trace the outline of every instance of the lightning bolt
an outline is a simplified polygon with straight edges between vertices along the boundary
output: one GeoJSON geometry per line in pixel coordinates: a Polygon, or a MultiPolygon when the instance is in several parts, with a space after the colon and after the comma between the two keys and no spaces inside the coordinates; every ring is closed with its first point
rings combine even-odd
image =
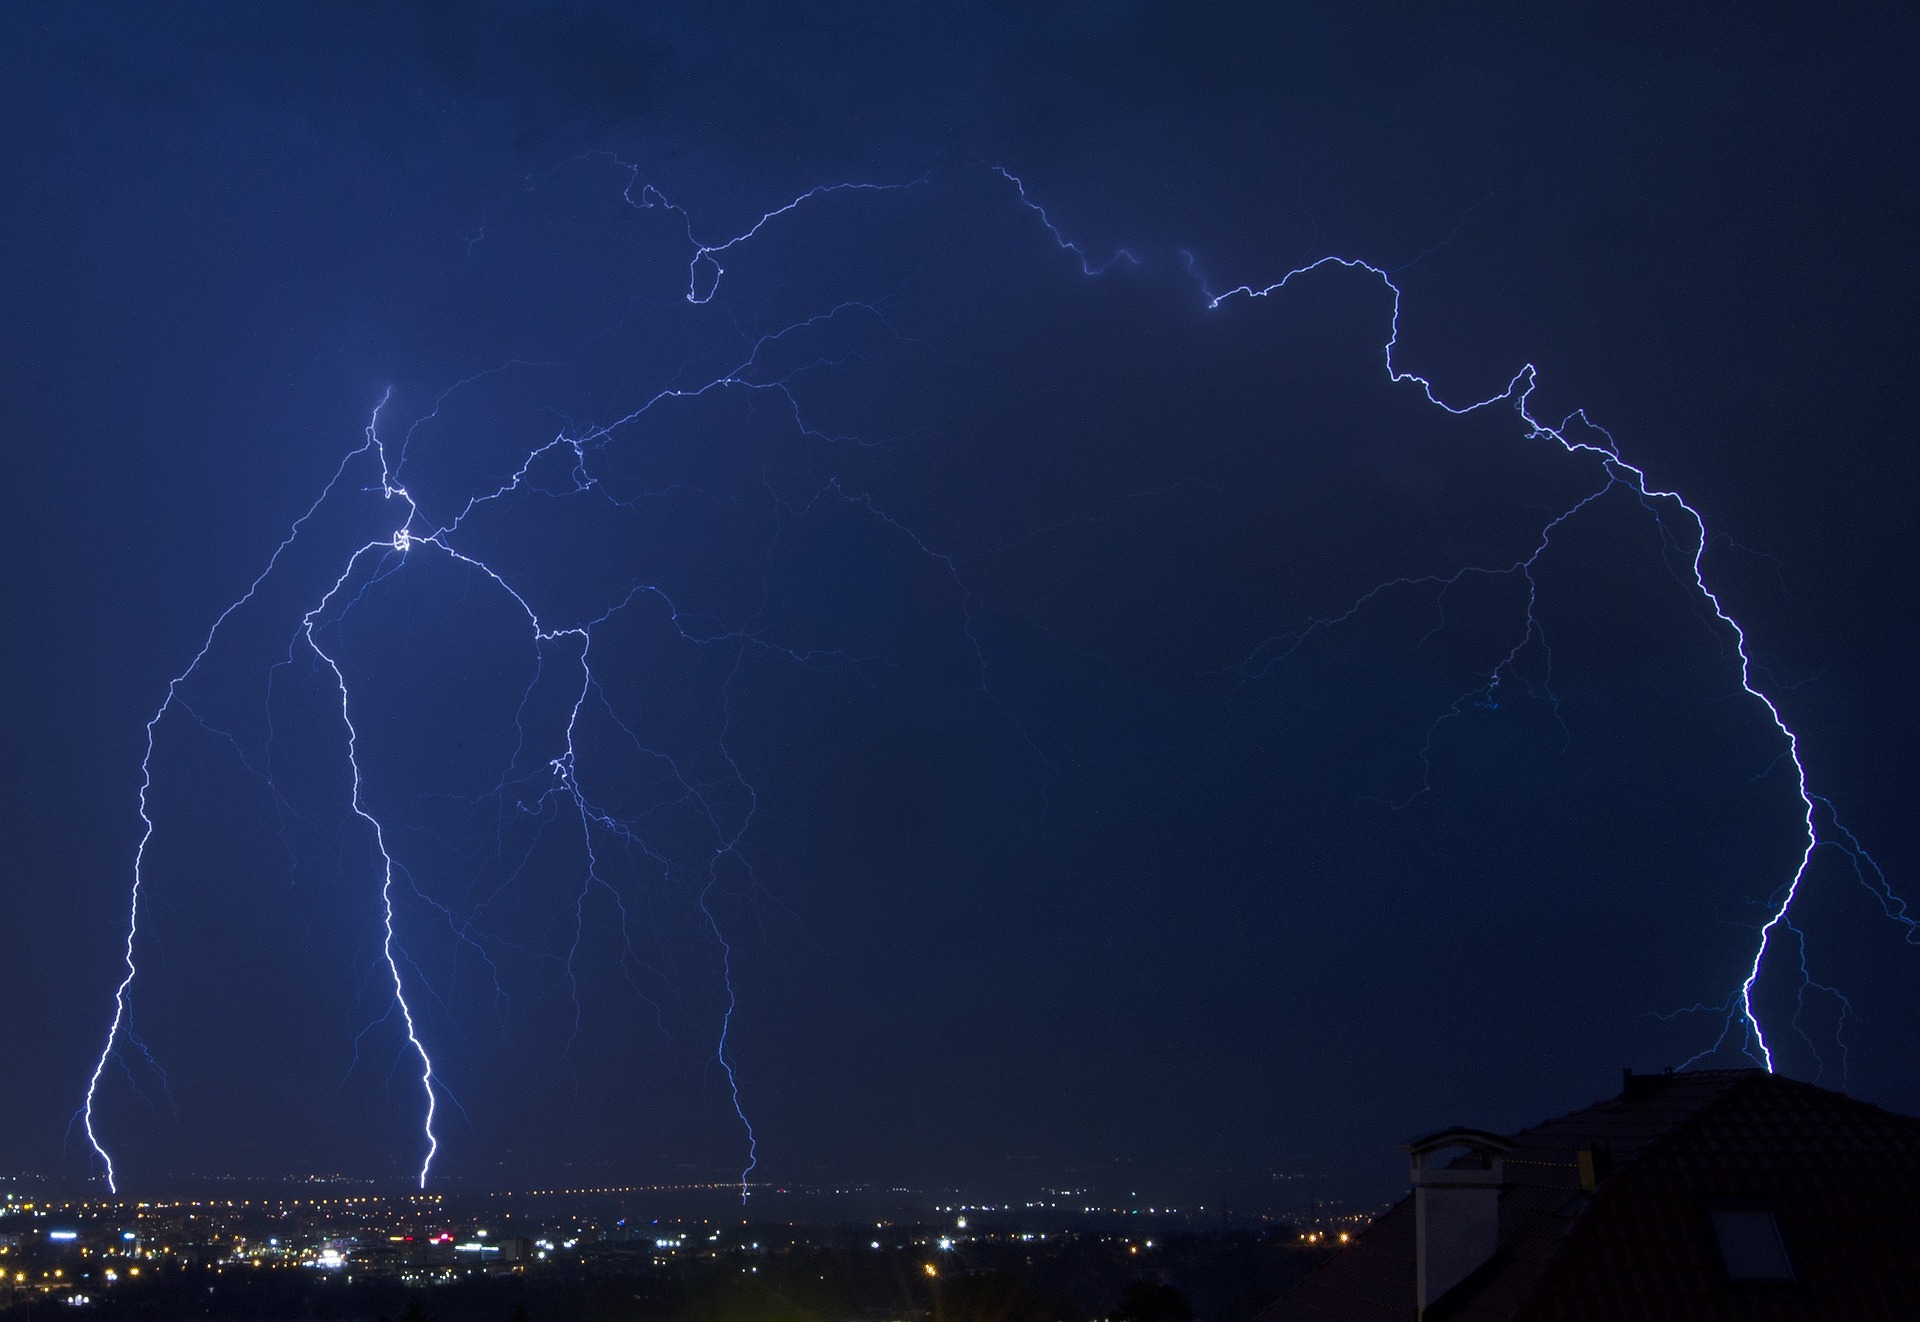
{"type": "MultiPolygon", "coordinates": [[[[1346,621],[1383,593],[1403,585],[1445,589],[1472,574],[1521,574],[1528,588],[1522,635],[1493,669],[1482,687],[1461,696],[1431,726],[1420,756],[1426,771],[1419,794],[1431,788],[1430,754],[1435,730],[1473,706],[1498,707],[1503,686],[1518,676],[1517,661],[1530,643],[1546,644],[1535,610],[1539,593],[1534,571],[1557,529],[1611,489],[1625,488],[1654,515],[1664,541],[1683,555],[1685,580],[1709,612],[1713,625],[1731,641],[1738,686],[1777,736],[1799,806],[1800,843],[1794,869],[1770,896],[1745,975],[1722,1009],[1725,1016],[1720,1037],[1685,1063],[1690,1065],[1737,1041],[1740,1050],[1772,1073],[1776,1067],[1773,1047],[1754,1004],[1755,989],[1782,930],[1798,938],[1802,989],[1833,990],[1813,981],[1805,964],[1804,938],[1789,919],[1819,848],[1828,844],[1852,858],[1859,882],[1878,897],[1887,915],[1905,928],[1908,940],[1920,942],[1920,927],[1856,838],[1835,823],[1835,837],[1823,838],[1816,822],[1818,797],[1812,792],[1798,734],[1790,727],[1776,700],[1757,683],[1747,632],[1709,584],[1702,561],[1710,541],[1704,516],[1677,491],[1656,485],[1643,468],[1623,459],[1614,438],[1579,409],[1552,423],[1540,420],[1531,407],[1539,376],[1533,363],[1524,364],[1500,393],[1465,403],[1450,402],[1426,376],[1400,366],[1394,356],[1399,343],[1402,290],[1386,268],[1358,259],[1328,256],[1294,269],[1265,286],[1241,285],[1216,294],[1207,287],[1190,255],[1187,262],[1211,311],[1233,300],[1275,297],[1295,281],[1330,266],[1360,272],[1378,281],[1391,296],[1390,330],[1380,352],[1388,380],[1417,387],[1430,404],[1454,416],[1507,405],[1517,413],[1528,439],[1554,444],[1571,457],[1595,460],[1603,477],[1602,485],[1547,521],[1531,554],[1507,566],[1471,566],[1448,575],[1396,579],[1369,590],[1338,615],[1310,622],[1277,655],[1291,654],[1310,634],[1346,621]],[[1682,524],[1688,533],[1676,536],[1665,512],[1682,524]]],[[[1529,692],[1545,695],[1559,713],[1549,685],[1529,692]]],[[[1852,1009],[1842,996],[1843,1015],[1852,1009]]]]}
{"type": "Polygon", "coordinates": [[[135,956],[147,851],[156,827],[149,810],[156,728],[176,705],[183,705],[180,689],[204,662],[223,624],[255,597],[303,529],[337,487],[356,460],[378,444],[371,425],[361,446],[347,453],[316,500],[296,520],[247,589],[218,615],[189,664],[169,681],[161,703],[146,723],[137,810],[142,827],[134,855],[127,932],[122,951],[125,971],[115,988],[109,1031],[88,1080],[81,1116],[87,1141],[99,1159],[110,1191],[118,1192],[113,1162],[96,1129],[95,1105],[101,1080],[123,1037],[131,1037],[129,1025],[131,987],[137,975],[135,956]]]}
{"type": "MultiPolygon", "coordinates": [[[[419,1182],[424,1188],[441,1145],[433,1124],[444,1091],[409,994],[425,984],[406,958],[394,892],[405,873],[388,842],[390,831],[367,801],[352,687],[328,635],[373,588],[421,556],[439,557],[493,585],[523,622],[537,667],[515,722],[519,725],[551,651],[566,652],[578,675],[555,754],[544,763],[545,785],[519,808],[530,815],[564,803],[587,858],[575,898],[574,941],[564,960],[579,1030],[581,1002],[575,967],[590,894],[612,895],[625,933],[628,915],[618,887],[603,872],[599,845],[610,840],[651,858],[665,874],[674,866],[637,825],[598,800],[581,778],[576,738],[585,712],[593,704],[642,751],[658,757],[711,834],[694,902],[717,953],[724,1007],[711,1048],[747,1146],[739,1181],[743,1201],[760,1157],[731,1040],[740,1006],[734,984],[735,946],[714,905],[728,866],[755,882],[743,845],[758,816],[758,799],[730,748],[731,685],[746,652],[757,651],[803,666],[858,664],[856,657],[792,647],[746,626],[709,628],[688,621],[662,586],[638,581],[603,614],[575,623],[549,624],[508,576],[462,545],[463,527],[479,510],[534,493],[597,498],[626,511],[638,504],[606,488],[596,458],[647,415],[668,402],[734,392],[775,403],[797,437],[830,444],[865,443],[812,425],[792,384],[801,371],[832,364],[827,358],[781,373],[765,368],[762,356],[789,336],[840,318],[866,317],[898,339],[880,303],[849,301],[754,338],[734,365],[698,384],[662,388],[614,420],[570,429],[532,448],[503,484],[471,496],[444,522],[426,518],[400,478],[414,434],[455,392],[494,372],[526,364],[517,359],[457,382],[409,429],[392,464],[378,428],[391,391],[312,504],[293,522],[255,579],[219,614],[146,723],[126,933],[107,1035],[88,1079],[79,1119],[110,1190],[118,1191],[115,1166],[97,1122],[96,1106],[107,1067],[130,1045],[151,1061],[131,1022],[143,895],[156,824],[150,809],[157,730],[176,708],[188,710],[181,690],[199,673],[224,626],[253,601],[313,518],[361,466],[378,463],[378,491],[400,511],[390,536],[359,545],[299,623],[296,639],[333,678],[351,781],[348,809],[364,826],[380,860],[381,957],[390,989],[386,1016],[397,1010],[418,1069],[422,1108],[419,1182]],[[747,801],[736,811],[719,806],[691,770],[646,747],[613,709],[589,662],[596,628],[647,597],[663,603],[677,637],[696,646],[732,645],[735,665],[724,685],[719,755],[747,801]],[[557,459],[566,474],[556,493],[535,480],[534,467],[557,459]]],[[[1608,493],[1624,490],[1650,513],[1714,630],[1730,643],[1739,688],[1777,738],[1798,799],[1800,828],[1797,863],[1770,897],[1744,978],[1724,1005],[1720,1037],[1702,1056],[1733,1043],[1771,1071],[1775,1052],[1754,1003],[1755,989],[1785,935],[1795,938],[1805,989],[1840,995],[1807,973],[1804,936],[1790,919],[1817,851],[1828,846],[1850,857],[1858,880],[1917,944],[1920,928],[1873,859],[1811,788],[1798,736],[1756,676],[1746,632],[1710,585],[1703,566],[1708,530],[1700,510],[1623,457],[1613,437],[1579,410],[1549,422],[1533,411],[1538,372],[1526,363],[1497,394],[1467,402],[1449,401],[1429,379],[1397,363],[1402,292],[1388,267],[1335,255],[1293,269],[1271,283],[1213,291],[1184,254],[1205,311],[1217,314],[1240,302],[1272,298],[1317,272],[1339,270],[1378,282],[1392,300],[1381,363],[1391,384],[1416,388],[1430,405],[1456,416],[1509,407],[1525,435],[1593,468],[1594,481],[1584,494],[1545,520],[1529,551],[1516,560],[1382,582],[1339,611],[1264,644],[1237,666],[1243,681],[1255,682],[1317,632],[1337,628],[1392,591],[1446,592],[1472,576],[1518,577],[1526,586],[1526,606],[1512,645],[1480,682],[1440,712],[1426,733],[1420,794],[1431,790],[1433,740],[1445,723],[1499,704],[1516,688],[1559,711],[1552,687],[1552,654],[1537,614],[1537,569],[1560,530],[1608,493]],[[1541,655],[1545,674],[1536,679],[1526,658],[1541,655]]],[[[685,302],[700,307],[712,302],[726,274],[725,259],[787,216],[826,200],[901,193],[929,187],[933,172],[905,182],[823,184],[770,209],[730,238],[700,238],[690,215],[623,161],[624,201],[637,210],[665,210],[680,219],[689,248],[685,302]]],[[[971,623],[978,599],[956,561],[864,493],[830,479],[814,496],[860,509],[943,570],[956,586],[984,692],[989,693],[986,655],[971,623]]],[[[984,166],[1088,279],[1142,259],[1126,248],[1100,262],[1071,240],[1011,170],[984,166]]],[[[1060,770],[1003,705],[999,709],[1038,761],[1056,776],[1060,770]]],[[[504,795],[521,754],[518,748],[497,789],[504,795]]]]}
{"type": "Polygon", "coordinates": [[[367,824],[381,861],[382,958],[391,979],[394,1004],[401,1013],[405,1035],[420,1063],[424,1110],[422,1125],[426,1148],[418,1173],[418,1186],[424,1189],[439,1143],[432,1127],[436,1108],[433,1065],[419,1032],[396,956],[393,895],[395,866],[383,826],[366,805],[363,792],[364,780],[358,756],[359,733],[353,722],[349,687],[338,660],[321,646],[315,626],[350,580],[362,557],[377,549],[405,560],[415,541],[410,531],[414,510],[410,496],[393,481],[386,464],[385,450],[377,438],[378,407],[368,429],[368,444],[381,456],[381,486],[387,499],[399,498],[407,507],[407,518],[388,544],[370,543],[354,553],[331,588],[302,619],[301,632],[311,650],[333,675],[339,696],[341,721],[347,732],[345,756],[351,771],[351,812],[367,824]]]}
{"type": "MultiPolygon", "coordinates": [[[[1280,646],[1264,645],[1265,658],[1241,668],[1248,677],[1258,676],[1314,634],[1352,618],[1380,596],[1399,587],[1428,587],[1440,592],[1474,575],[1520,575],[1527,589],[1521,634],[1478,688],[1461,695],[1430,726],[1420,754],[1424,772],[1418,795],[1431,789],[1431,752],[1437,730],[1474,707],[1498,708],[1503,689],[1518,679],[1533,697],[1545,697],[1559,720],[1558,701],[1551,688],[1551,652],[1535,610],[1540,589],[1534,574],[1556,531],[1609,491],[1625,488],[1655,517],[1664,543],[1682,554],[1686,583],[1707,608],[1714,626],[1731,641],[1738,686],[1777,736],[1799,806],[1800,844],[1793,870],[1771,895],[1743,979],[1725,1003],[1723,1027],[1718,1039],[1687,1062],[1689,1066],[1738,1040],[1740,1050],[1772,1073],[1776,1067],[1773,1046],[1754,1004],[1755,990],[1782,931],[1796,937],[1802,999],[1809,988],[1840,997],[1843,1019],[1853,1014],[1851,1004],[1835,990],[1813,980],[1806,963],[1804,935],[1789,920],[1818,850],[1827,845],[1850,858],[1857,878],[1912,943],[1920,944],[1920,925],[1859,841],[1834,819],[1832,836],[1821,836],[1815,806],[1826,802],[1812,791],[1798,736],[1774,699],[1757,681],[1747,633],[1708,581],[1703,562],[1709,539],[1705,518],[1680,492],[1654,484],[1645,469],[1624,459],[1613,436],[1578,409],[1555,422],[1542,421],[1532,410],[1539,372],[1531,362],[1523,365],[1498,394],[1460,404],[1444,397],[1429,378],[1396,362],[1403,292],[1388,268],[1360,259],[1328,255],[1293,269],[1266,285],[1242,284],[1217,293],[1209,287],[1192,252],[1181,253],[1186,267],[1211,312],[1233,301],[1276,297],[1295,282],[1330,267],[1358,272],[1377,281],[1390,296],[1391,312],[1380,358],[1390,383],[1416,386],[1428,403],[1456,417],[1506,405],[1516,411],[1528,439],[1554,444],[1570,457],[1596,461],[1602,477],[1599,486],[1545,522],[1531,553],[1507,565],[1465,567],[1449,574],[1394,579],[1368,590],[1337,615],[1311,621],[1280,646]],[[1537,685],[1519,671],[1520,657],[1532,645],[1547,656],[1548,681],[1537,685]],[[1686,535],[1675,535],[1668,517],[1684,525],[1686,535]]],[[[1083,273],[1097,276],[1121,260],[1138,263],[1126,249],[1096,265],[1078,245],[1069,242],[1016,175],[996,165],[993,169],[1015,186],[1021,204],[1036,212],[1058,247],[1079,259],[1083,273]]]]}
{"type": "MultiPolygon", "coordinates": [[[[110,1189],[118,1191],[117,1173],[96,1121],[101,1080],[125,1043],[159,1068],[129,1026],[148,850],[157,826],[148,809],[157,727],[177,707],[186,708],[180,691],[200,670],[227,620],[252,602],[311,520],[362,462],[378,461],[378,491],[403,512],[392,535],[356,548],[319,600],[302,616],[297,637],[332,677],[345,737],[344,754],[351,778],[348,808],[365,825],[380,861],[381,956],[390,989],[389,1007],[374,1023],[397,1011],[420,1071],[422,1155],[416,1181],[424,1188],[440,1146],[433,1124],[442,1089],[411,1000],[394,899],[401,869],[388,843],[389,830],[368,804],[352,695],[345,668],[324,637],[378,585],[420,554],[438,555],[483,577],[502,592],[526,623],[530,643],[542,666],[551,645],[575,645],[580,678],[562,733],[563,749],[547,763],[549,786],[521,811],[537,813],[556,795],[570,804],[588,860],[575,904],[575,936],[564,967],[574,998],[576,1035],[581,1007],[575,968],[589,895],[597,890],[612,896],[626,925],[626,904],[602,872],[596,839],[613,838],[671,866],[633,825],[596,803],[579,777],[576,735],[583,711],[593,697],[607,704],[588,661],[594,629],[645,595],[662,600],[681,639],[702,646],[723,642],[766,651],[805,666],[846,660],[797,650],[744,631],[699,632],[687,627],[672,600],[658,586],[636,583],[621,601],[592,621],[550,628],[507,576],[457,544],[463,525],[480,509],[535,490],[534,466],[554,456],[567,461],[568,494],[597,496],[620,508],[635,507],[609,493],[592,471],[594,454],[664,403],[731,391],[771,397],[785,410],[799,437],[829,442],[842,441],[809,425],[789,382],[816,362],[776,376],[762,371],[762,356],[788,336],[839,317],[866,315],[891,333],[881,309],[867,303],[846,303],[755,339],[742,359],[701,386],[663,388],[621,417],[536,445],[503,485],[471,497],[442,525],[424,519],[414,498],[396,475],[420,426],[431,420],[454,392],[494,373],[527,364],[517,359],[457,382],[409,427],[394,464],[378,428],[392,391],[377,405],[360,444],[350,450],[313,504],[293,524],[260,573],[219,616],[148,722],[139,799],[142,830],[135,852],[122,976],[115,988],[109,1031],[88,1081],[79,1119],[110,1189]]],[[[744,1202],[758,1161],[758,1141],[747,1115],[732,1040],[740,1005],[733,982],[735,951],[714,906],[726,862],[754,874],[741,848],[758,812],[754,794],[737,821],[727,822],[690,773],[666,760],[686,799],[702,812],[715,837],[695,905],[718,950],[724,1005],[711,1057],[724,1075],[728,1099],[747,1141],[739,1185],[744,1202]]],[[[723,271],[719,259],[786,213],[816,198],[851,192],[891,192],[919,185],[834,185],[813,190],[764,215],[740,236],[705,244],[693,238],[687,301],[699,305],[709,301],[723,271]]],[[[636,208],[662,207],[686,217],[650,186],[627,194],[636,208]]],[[[747,784],[722,732],[719,749],[733,778],[747,784]]],[[[608,704],[612,722],[641,745],[608,704]]]]}

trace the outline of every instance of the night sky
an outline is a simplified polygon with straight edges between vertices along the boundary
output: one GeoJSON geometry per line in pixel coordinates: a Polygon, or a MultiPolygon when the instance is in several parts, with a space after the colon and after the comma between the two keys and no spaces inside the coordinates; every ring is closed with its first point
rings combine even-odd
{"type": "MultiPolygon", "coordinates": [[[[1333,254],[1375,264],[1403,290],[1395,363],[1465,405],[1536,365],[1535,418],[1585,415],[1709,523],[1704,573],[1749,634],[1754,676],[1798,734],[1825,841],[1851,830],[1897,891],[1919,896],[1912,518],[1916,28],[1906,6],[1165,6],[12,5],[0,22],[0,416],[6,433],[5,842],[0,867],[0,1168],[79,1178],[101,1169],[73,1120],[111,1020],[133,874],[147,721],[301,516],[312,513],[178,689],[155,733],[136,982],[94,1114],[126,1188],[191,1174],[413,1176],[424,1100],[382,953],[381,859],[353,793],[335,664],[348,689],[363,799],[393,858],[394,959],[439,1081],[435,1180],[503,1185],[730,1179],[749,1158],[719,1040],[758,1142],[755,1181],[948,1185],[1003,1195],[1068,1183],[1206,1203],[1290,1173],[1373,1196],[1404,1178],[1394,1142],[1448,1122],[1511,1128],[1613,1092],[1621,1065],[1742,1064],[1723,1012],[1803,844],[1792,762],[1690,574],[1698,534],[1673,501],[1642,501],[1501,405],[1455,417],[1386,372],[1392,292],[1365,269],[1323,266],[1264,299],[1207,300],[1333,254]]],[[[1782,1070],[1920,1112],[1920,954],[1843,848],[1820,850],[1754,998],[1782,1070]]]]}

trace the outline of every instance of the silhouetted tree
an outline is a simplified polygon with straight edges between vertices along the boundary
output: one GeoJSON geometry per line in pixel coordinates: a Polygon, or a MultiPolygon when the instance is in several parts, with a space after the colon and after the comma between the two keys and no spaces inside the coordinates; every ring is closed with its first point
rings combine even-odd
{"type": "Polygon", "coordinates": [[[420,1297],[416,1295],[409,1299],[406,1307],[401,1316],[400,1322],[433,1322],[431,1315],[427,1312],[420,1297]]]}
{"type": "Polygon", "coordinates": [[[523,1302],[516,1304],[508,1322],[531,1322],[530,1317],[523,1302]]]}

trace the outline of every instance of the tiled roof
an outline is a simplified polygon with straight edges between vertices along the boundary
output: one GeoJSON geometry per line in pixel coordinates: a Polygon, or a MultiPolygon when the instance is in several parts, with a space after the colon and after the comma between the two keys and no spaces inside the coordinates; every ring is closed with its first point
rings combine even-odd
{"type": "MultiPolygon", "coordinates": [[[[1668,1078],[1643,1079],[1621,1096],[1513,1135],[1501,1200],[1499,1246],[1492,1260],[1428,1310],[1427,1320],[1579,1322],[1590,1319],[1920,1318],[1920,1123],[1823,1089],[1754,1070],[1681,1072],[1668,1078]],[[1803,1284],[1790,1288],[1729,1286],[1724,1277],[1706,1213],[1710,1199],[1755,1198],[1774,1208],[1803,1284]],[[1592,1193],[1582,1192],[1579,1153],[1597,1144],[1610,1150],[1612,1170],[1592,1193]]],[[[1414,1316],[1414,1213],[1409,1196],[1266,1313],[1257,1322],[1404,1322],[1414,1316]]]]}

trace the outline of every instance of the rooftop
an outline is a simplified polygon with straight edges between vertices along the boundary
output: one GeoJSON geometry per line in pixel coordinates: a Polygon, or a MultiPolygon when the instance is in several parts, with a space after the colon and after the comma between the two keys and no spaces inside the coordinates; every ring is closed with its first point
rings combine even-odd
{"type": "MultiPolygon", "coordinates": [[[[1490,1260],[1427,1309],[1426,1322],[1508,1319],[1742,1319],[1920,1317],[1920,1122],[1812,1085],[1755,1070],[1715,1070],[1629,1078],[1621,1095],[1511,1135],[1499,1205],[1498,1246],[1490,1260]],[[1795,1279],[1760,1282],[1737,1279],[1713,1219],[1717,1208],[1773,1215],[1795,1279]]],[[[1259,1322],[1404,1322],[1415,1315],[1415,1213],[1410,1195],[1262,1316],[1259,1322]]]]}

